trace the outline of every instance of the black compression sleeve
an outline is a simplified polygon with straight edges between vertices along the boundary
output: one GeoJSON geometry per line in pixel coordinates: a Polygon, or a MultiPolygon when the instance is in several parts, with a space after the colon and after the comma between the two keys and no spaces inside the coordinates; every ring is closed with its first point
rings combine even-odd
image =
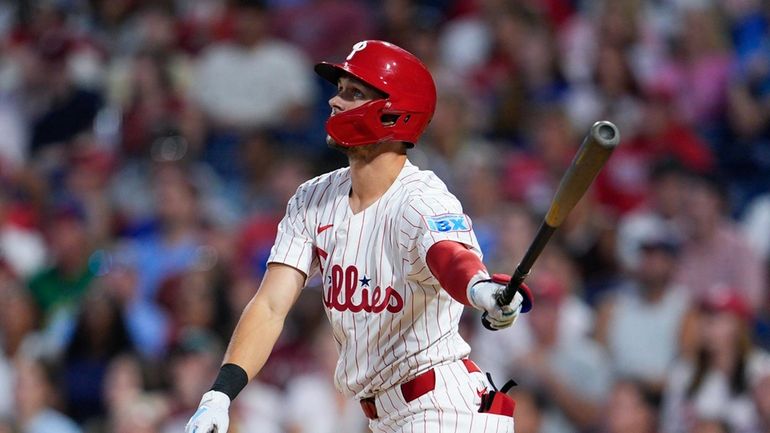
{"type": "Polygon", "coordinates": [[[228,363],[222,366],[214,383],[211,390],[222,392],[226,394],[230,399],[232,401],[248,383],[248,376],[245,370],[236,364],[228,363]]]}

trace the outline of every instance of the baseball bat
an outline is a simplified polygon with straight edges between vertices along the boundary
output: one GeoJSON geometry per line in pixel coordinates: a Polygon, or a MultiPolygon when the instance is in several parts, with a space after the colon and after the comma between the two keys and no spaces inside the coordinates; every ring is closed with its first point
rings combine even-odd
{"type": "MultiPolygon", "coordinates": [[[[620,141],[619,129],[612,123],[608,121],[597,121],[592,126],[562,178],[548,211],[535,236],[504,290],[498,293],[496,301],[499,306],[507,305],[511,302],[538,257],[555,231],[564,221],[569,213],[584,194],[620,141]]],[[[482,316],[482,322],[485,328],[493,330],[485,312],[482,316]]],[[[532,308],[532,302],[526,298],[521,311],[526,312],[532,308]]]]}

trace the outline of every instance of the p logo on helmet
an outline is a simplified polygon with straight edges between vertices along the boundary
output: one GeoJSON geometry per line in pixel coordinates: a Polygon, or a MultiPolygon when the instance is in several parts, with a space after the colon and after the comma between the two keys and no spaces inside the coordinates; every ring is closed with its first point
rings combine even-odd
{"type": "Polygon", "coordinates": [[[348,74],[385,94],[385,98],[371,101],[358,107],[332,116],[326,121],[326,131],[339,145],[350,147],[371,144],[387,141],[400,141],[415,145],[432,118],[436,104],[436,90],[434,81],[426,66],[412,54],[397,46],[384,41],[367,40],[356,43],[343,64],[323,62],[315,65],[315,71],[322,77],[336,86],[340,77],[344,74],[348,74]]]}
{"type": "Polygon", "coordinates": [[[367,44],[367,41],[363,41],[356,43],[353,47],[351,53],[347,56],[346,61],[350,61],[356,53],[356,52],[361,51],[366,48],[367,44]]]}

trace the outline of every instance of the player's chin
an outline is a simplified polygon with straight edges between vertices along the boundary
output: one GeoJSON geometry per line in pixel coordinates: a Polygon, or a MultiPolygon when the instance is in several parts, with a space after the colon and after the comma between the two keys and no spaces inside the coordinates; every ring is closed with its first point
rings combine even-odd
{"type": "Polygon", "coordinates": [[[338,144],[330,135],[326,135],[326,142],[328,146],[329,147],[333,149],[337,150],[347,155],[350,149],[351,148],[338,144]]]}

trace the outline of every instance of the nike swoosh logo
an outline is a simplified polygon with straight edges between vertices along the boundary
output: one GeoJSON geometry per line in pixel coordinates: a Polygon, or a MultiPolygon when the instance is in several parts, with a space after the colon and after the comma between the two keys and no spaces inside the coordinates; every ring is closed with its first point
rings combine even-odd
{"type": "Polygon", "coordinates": [[[325,225],[323,226],[319,225],[317,229],[317,234],[321,234],[324,231],[332,227],[334,225],[332,224],[328,224],[330,225],[325,225]]]}
{"type": "Polygon", "coordinates": [[[477,389],[476,391],[478,396],[480,397],[484,396],[482,395],[487,392],[488,388],[484,387],[486,388],[481,389],[477,389]]]}

